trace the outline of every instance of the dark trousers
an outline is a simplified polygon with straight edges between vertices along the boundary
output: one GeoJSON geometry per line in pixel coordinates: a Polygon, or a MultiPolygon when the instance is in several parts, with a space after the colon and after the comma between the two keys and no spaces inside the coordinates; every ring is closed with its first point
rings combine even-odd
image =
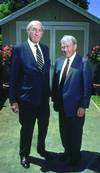
{"type": "Polygon", "coordinates": [[[19,105],[19,121],[21,125],[20,134],[20,150],[19,152],[20,156],[28,156],[30,154],[32,139],[34,128],[36,120],[37,120],[38,128],[38,134],[37,145],[37,149],[44,150],[45,148],[45,141],[47,133],[47,131],[49,123],[49,118],[50,112],[49,105],[45,104],[43,104],[45,105],[40,107],[34,108],[30,108],[23,104],[21,105],[19,105]]]}
{"type": "Polygon", "coordinates": [[[82,138],[83,128],[84,120],[85,116],[81,118],[77,117],[78,116],[73,117],[69,117],[65,116],[63,110],[59,112],[59,125],[60,133],[62,144],[64,148],[66,153],[69,155],[72,160],[77,160],[80,156],[80,151],[82,142],[82,138]]]}

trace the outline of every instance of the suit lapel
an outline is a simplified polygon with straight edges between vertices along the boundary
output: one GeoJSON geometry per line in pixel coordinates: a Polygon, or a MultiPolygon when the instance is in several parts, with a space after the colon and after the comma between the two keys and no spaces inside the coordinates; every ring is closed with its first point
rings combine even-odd
{"type": "Polygon", "coordinates": [[[82,60],[79,55],[76,55],[71,65],[67,76],[65,80],[65,84],[74,72],[75,74],[75,72],[80,65],[80,63],[82,60]]]}
{"type": "Polygon", "coordinates": [[[44,46],[41,44],[39,44],[42,51],[43,56],[44,60],[44,66],[42,67],[44,67],[46,62],[46,58],[44,50],[44,46]]]}
{"type": "Polygon", "coordinates": [[[79,56],[81,55],[76,54],[76,55],[71,65],[71,67],[76,68],[79,66],[82,60],[83,59],[79,56]]]}
{"type": "Polygon", "coordinates": [[[65,58],[64,57],[60,57],[58,62],[57,63],[56,72],[59,80],[61,72],[63,64],[64,64],[65,58]]]}
{"type": "MultiPolygon", "coordinates": [[[[25,42],[24,47],[25,45],[25,57],[28,57],[31,62],[32,63],[33,63],[36,68],[40,71],[40,70],[34,56],[30,47],[28,43],[29,42],[25,42]]],[[[49,67],[48,66],[47,64],[49,64],[48,61],[48,57],[47,56],[49,55],[45,55],[48,53],[45,51],[45,47],[41,44],[40,45],[43,55],[44,61],[44,66],[43,67],[44,69],[49,67]]]]}
{"type": "Polygon", "coordinates": [[[39,44],[42,51],[43,56],[44,60],[43,71],[49,68],[50,62],[49,55],[47,51],[45,50],[47,50],[45,46],[43,44],[39,44]]]}
{"type": "Polygon", "coordinates": [[[25,56],[27,56],[30,60],[30,62],[31,60],[38,69],[38,65],[33,54],[31,49],[28,43],[29,42],[25,42],[25,56]]]}

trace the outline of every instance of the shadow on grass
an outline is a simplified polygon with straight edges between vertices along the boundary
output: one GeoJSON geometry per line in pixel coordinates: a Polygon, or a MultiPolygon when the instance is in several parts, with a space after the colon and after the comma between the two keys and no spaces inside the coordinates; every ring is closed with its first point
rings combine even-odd
{"type": "Polygon", "coordinates": [[[53,159],[51,160],[45,160],[43,159],[30,156],[30,163],[33,164],[37,165],[41,167],[41,171],[44,172],[46,172],[51,171],[60,173],[69,172],[77,172],[84,171],[86,169],[92,170],[98,172],[100,172],[100,154],[98,153],[86,151],[82,151],[81,154],[82,152],[82,159],[78,165],[73,167],[70,166],[65,163],[67,162],[61,162],[60,163],[59,158],[61,154],[57,153],[50,152],[51,155],[52,153],[53,159]]]}

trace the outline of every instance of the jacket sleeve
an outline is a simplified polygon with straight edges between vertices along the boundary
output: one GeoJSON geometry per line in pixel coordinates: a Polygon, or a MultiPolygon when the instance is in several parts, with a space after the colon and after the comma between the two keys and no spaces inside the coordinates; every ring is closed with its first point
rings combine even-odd
{"type": "Polygon", "coordinates": [[[53,103],[53,107],[55,111],[58,111],[59,107],[58,102],[59,104],[58,97],[58,81],[56,71],[56,64],[55,64],[53,76],[52,83],[52,90],[51,95],[53,103]]]}
{"type": "Polygon", "coordinates": [[[11,104],[18,101],[19,89],[20,80],[21,74],[20,76],[21,72],[21,63],[19,54],[20,50],[19,52],[18,47],[15,47],[14,46],[12,55],[11,60],[11,65],[10,76],[10,80],[9,87],[10,85],[9,90],[9,99],[11,104]]]}
{"type": "Polygon", "coordinates": [[[92,71],[91,66],[87,58],[83,58],[83,71],[82,69],[83,75],[82,74],[83,80],[83,97],[81,103],[81,105],[80,106],[84,108],[88,108],[89,107],[90,99],[92,92],[92,71]]]}

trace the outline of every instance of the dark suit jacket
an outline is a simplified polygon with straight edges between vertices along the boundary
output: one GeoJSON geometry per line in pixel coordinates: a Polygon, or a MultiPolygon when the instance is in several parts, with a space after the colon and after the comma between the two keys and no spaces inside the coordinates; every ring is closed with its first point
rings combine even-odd
{"type": "MultiPolygon", "coordinates": [[[[87,58],[83,58],[79,55],[77,54],[71,66],[64,84],[63,91],[63,99],[64,111],[66,116],[76,116],[77,110],[79,107],[88,108],[89,106],[90,99],[91,93],[92,79],[92,75],[91,68],[89,62],[87,58]]],[[[57,59],[55,66],[53,79],[52,90],[52,100],[53,100],[57,110],[59,111],[59,97],[58,99],[59,93],[59,79],[62,66],[64,62],[64,57],[61,57],[57,59]]]]}
{"type": "Polygon", "coordinates": [[[9,91],[10,102],[12,103],[21,101],[22,102],[30,105],[31,106],[38,106],[40,105],[42,101],[48,102],[50,93],[49,78],[50,62],[49,55],[49,51],[47,46],[42,44],[40,44],[41,49],[43,54],[44,59],[44,63],[43,72],[40,71],[38,67],[37,63],[33,55],[30,47],[27,41],[23,43],[15,46],[13,50],[12,57],[11,69],[10,86],[10,93],[9,91]]]}

